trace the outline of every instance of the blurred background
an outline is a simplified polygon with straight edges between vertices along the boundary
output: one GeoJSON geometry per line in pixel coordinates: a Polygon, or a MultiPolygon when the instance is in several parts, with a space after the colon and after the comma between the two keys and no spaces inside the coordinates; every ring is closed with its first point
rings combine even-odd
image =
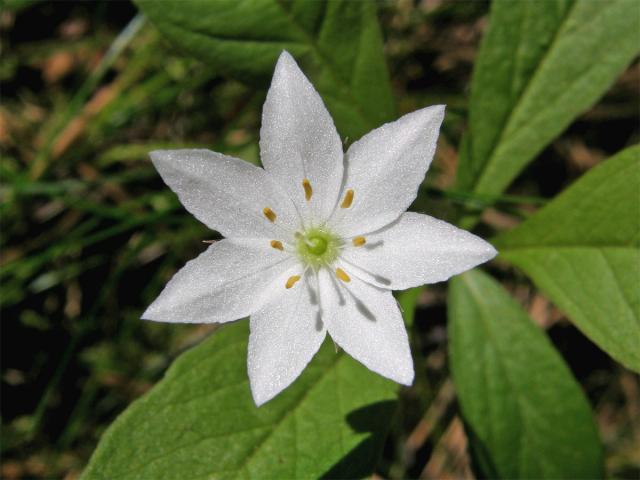
{"type": "MultiPolygon", "coordinates": [[[[117,415],[155,383],[175,357],[213,332],[214,325],[174,325],[140,322],[139,316],[176,270],[206,247],[201,241],[216,237],[184,210],[153,169],[146,154],[156,148],[204,147],[258,163],[257,135],[265,90],[227,80],[203,63],[184,57],[166,42],[129,1],[52,2],[6,0],[0,4],[1,60],[0,65],[1,233],[1,356],[2,478],[78,478],[103,431],[117,415]]],[[[395,96],[401,114],[434,103],[447,103],[448,112],[434,165],[414,210],[434,212],[442,219],[471,199],[451,190],[456,167],[457,147],[463,131],[470,76],[490,5],[483,1],[404,0],[380,4],[380,17],[395,96]]],[[[447,374],[445,286],[439,284],[422,292],[412,334],[417,372],[416,385],[404,391],[398,418],[377,471],[384,478],[472,478],[462,425],[456,413],[455,392],[447,374]]],[[[640,476],[640,389],[638,378],[614,362],[580,333],[522,276],[508,269],[495,272],[551,338],[586,391],[597,418],[610,477],[636,478],[640,476]]],[[[517,224],[519,211],[533,211],[594,165],[638,138],[640,69],[637,62],[624,73],[600,102],[582,116],[521,175],[497,208],[488,210],[482,220],[487,233],[517,224]],[[526,201],[510,201],[509,195],[526,195],[526,201]]]]}

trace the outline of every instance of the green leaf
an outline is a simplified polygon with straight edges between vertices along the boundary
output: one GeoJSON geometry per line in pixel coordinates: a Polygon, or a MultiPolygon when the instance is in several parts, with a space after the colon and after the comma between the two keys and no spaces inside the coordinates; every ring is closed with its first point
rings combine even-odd
{"type": "Polygon", "coordinates": [[[340,133],[354,140],[373,128],[394,117],[394,105],[382,47],[382,42],[374,3],[339,0],[324,2],[265,0],[218,0],[213,3],[209,2],[176,0],[135,0],[138,5],[167,38],[186,51],[207,63],[225,75],[265,87],[269,84],[277,58],[284,48],[298,59],[320,93],[333,116],[340,133]]]}
{"type": "Polygon", "coordinates": [[[517,303],[489,276],[478,271],[472,271],[455,278],[450,284],[449,318],[450,357],[453,376],[474,459],[486,478],[603,478],[603,459],[600,445],[588,402],[562,359],[542,331],[535,326],[517,303]]]}
{"type": "Polygon", "coordinates": [[[629,368],[640,372],[640,147],[636,146],[625,150],[591,170],[549,204],[516,228],[497,238],[494,243],[502,258],[524,270],[541,290],[545,292],[586,335],[614,358],[629,368]]]}
{"type": "MultiPolygon", "coordinates": [[[[537,0],[521,1],[497,0],[492,3],[489,29],[483,40],[472,80],[468,135],[463,143],[458,182],[459,188],[485,194],[500,194],[530,161],[577,117],[597,100],[640,51],[640,31],[638,25],[639,6],[636,0],[593,1],[589,0],[537,0]]],[[[462,225],[472,225],[473,220],[462,225]]]]}
{"type": "Polygon", "coordinates": [[[126,479],[271,478],[316,478],[325,475],[331,478],[362,477],[371,473],[394,411],[397,385],[371,372],[345,354],[337,353],[329,340],[295,383],[269,403],[257,409],[251,398],[246,370],[246,355],[248,334],[247,321],[223,327],[203,343],[177,358],[164,378],[152,391],[129,407],[105,433],[84,474],[83,479],[126,479]]]}

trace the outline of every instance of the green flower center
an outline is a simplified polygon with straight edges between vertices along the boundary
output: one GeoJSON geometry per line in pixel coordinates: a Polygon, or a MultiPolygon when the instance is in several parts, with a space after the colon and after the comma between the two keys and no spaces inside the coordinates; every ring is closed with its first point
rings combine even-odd
{"type": "Polygon", "coordinates": [[[302,261],[306,264],[315,268],[332,263],[338,256],[339,238],[322,229],[314,228],[296,235],[297,240],[296,249],[302,261]]]}
{"type": "Polygon", "coordinates": [[[327,251],[328,242],[325,238],[321,237],[309,237],[305,246],[308,252],[314,255],[321,256],[327,251]]]}

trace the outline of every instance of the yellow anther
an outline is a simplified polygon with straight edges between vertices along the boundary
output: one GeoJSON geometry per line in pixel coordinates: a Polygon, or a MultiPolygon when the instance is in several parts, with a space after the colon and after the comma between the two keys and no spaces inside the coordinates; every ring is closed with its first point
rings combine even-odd
{"type": "Polygon", "coordinates": [[[361,236],[357,236],[352,239],[352,243],[355,247],[359,247],[364,245],[366,244],[366,240],[365,237],[361,236]]]}
{"type": "Polygon", "coordinates": [[[349,208],[352,204],[354,196],[354,190],[350,189],[348,189],[340,206],[341,208],[346,209],[344,208],[349,208]]]}
{"type": "Polygon", "coordinates": [[[283,245],[280,241],[275,240],[271,240],[270,244],[272,248],[282,251],[284,250],[283,245]]]}
{"type": "Polygon", "coordinates": [[[266,207],[263,209],[263,213],[268,220],[273,223],[276,220],[277,216],[273,210],[267,207],[266,207]]]}
{"type": "Polygon", "coordinates": [[[350,280],[351,280],[349,276],[345,271],[340,268],[337,268],[336,271],[336,276],[341,280],[344,282],[350,282],[350,280]]]}
{"type": "Polygon", "coordinates": [[[288,289],[292,288],[295,284],[295,283],[299,281],[301,277],[299,275],[295,275],[290,277],[289,277],[285,285],[286,289],[288,289]]]}
{"type": "Polygon", "coordinates": [[[305,193],[305,197],[306,201],[310,201],[313,193],[313,190],[309,180],[305,178],[302,182],[302,185],[305,193]]]}

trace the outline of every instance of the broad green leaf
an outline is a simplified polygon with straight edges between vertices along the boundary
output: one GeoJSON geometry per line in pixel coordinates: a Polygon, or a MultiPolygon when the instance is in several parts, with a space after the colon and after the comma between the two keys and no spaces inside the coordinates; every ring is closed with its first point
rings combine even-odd
{"type": "Polygon", "coordinates": [[[597,100],[640,51],[640,30],[638,24],[640,5],[636,0],[612,0],[602,1],[580,0],[533,0],[514,2],[507,0],[497,0],[492,3],[489,29],[483,40],[472,80],[468,132],[462,151],[458,182],[460,189],[487,194],[500,194],[527,164],[577,117],[597,100]]]}
{"type": "Polygon", "coordinates": [[[566,365],[543,332],[536,327],[517,303],[489,276],[478,271],[473,271],[457,277],[450,283],[449,316],[450,357],[453,376],[473,456],[484,477],[493,478],[603,478],[602,452],[588,402],[566,365]]]}
{"type": "Polygon", "coordinates": [[[172,42],[226,75],[266,87],[269,83],[278,56],[284,48],[302,62],[302,67],[312,80],[333,116],[339,132],[353,141],[369,130],[394,117],[394,109],[389,80],[382,49],[382,42],[374,3],[369,1],[332,0],[327,2],[264,0],[218,0],[214,3],[189,0],[135,0],[152,21],[172,42]]]}
{"type": "Polygon", "coordinates": [[[494,243],[502,258],[524,270],[541,290],[591,339],[614,358],[629,368],[640,371],[640,147],[636,146],[625,150],[591,170],[545,207],[519,226],[497,238],[494,243]]]}
{"type": "Polygon", "coordinates": [[[337,353],[329,340],[295,383],[272,401],[259,408],[254,405],[250,395],[246,370],[247,322],[243,321],[222,328],[201,344],[179,357],[161,382],[117,419],[104,435],[84,474],[83,479],[107,479],[122,478],[148,480],[217,478],[317,478],[325,475],[331,478],[360,478],[371,473],[394,411],[397,385],[371,372],[345,354],[337,353]]]}

